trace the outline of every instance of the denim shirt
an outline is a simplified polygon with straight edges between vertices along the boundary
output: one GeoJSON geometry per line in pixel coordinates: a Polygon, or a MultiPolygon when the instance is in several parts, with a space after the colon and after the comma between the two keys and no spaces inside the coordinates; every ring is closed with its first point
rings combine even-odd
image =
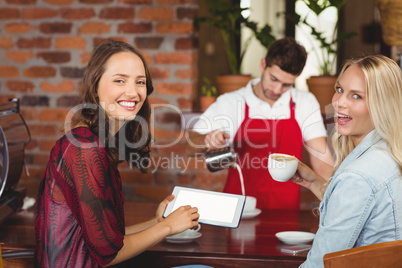
{"type": "Polygon", "coordinates": [[[312,248],[308,254],[307,259],[300,267],[324,267],[323,258],[325,254],[356,247],[388,241],[401,240],[402,220],[402,176],[397,164],[390,155],[388,146],[373,129],[344,160],[332,178],[320,204],[320,219],[319,228],[314,239],[312,248]]]}

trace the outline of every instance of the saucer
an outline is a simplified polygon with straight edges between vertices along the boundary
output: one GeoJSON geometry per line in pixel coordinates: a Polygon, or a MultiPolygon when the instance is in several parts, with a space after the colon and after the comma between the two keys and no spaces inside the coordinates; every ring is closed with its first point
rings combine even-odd
{"type": "Polygon", "coordinates": [[[165,239],[165,240],[170,243],[189,243],[202,236],[203,235],[199,232],[195,232],[193,233],[185,236],[179,237],[181,236],[174,236],[176,235],[168,236],[165,239]]]}
{"type": "Polygon", "coordinates": [[[258,215],[262,212],[261,209],[257,209],[256,207],[256,209],[249,211],[243,211],[242,218],[243,219],[247,219],[252,218],[258,215]]]}
{"type": "Polygon", "coordinates": [[[276,237],[281,241],[286,244],[290,244],[292,245],[308,243],[312,241],[314,239],[315,235],[314,233],[295,231],[288,231],[284,232],[280,232],[275,234],[276,237]]]}

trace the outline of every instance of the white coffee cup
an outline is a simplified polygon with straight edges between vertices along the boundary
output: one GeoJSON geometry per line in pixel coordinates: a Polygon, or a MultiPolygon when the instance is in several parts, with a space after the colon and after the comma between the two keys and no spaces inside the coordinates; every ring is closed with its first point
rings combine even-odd
{"type": "Polygon", "coordinates": [[[250,196],[246,196],[244,208],[243,210],[246,212],[254,211],[256,209],[256,205],[257,201],[255,197],[250,196]]]}
{"type": "Polygon", "coordinates": [[[291,155],[275,153],[270,155],[268,161],[268,169],[270,174],[273,179],[279,182],[285,182],[289,180],[295,173],[297,169],[298,165],[298,159],[295,157],[291,155]]]}
{"type": "Polygon", "coordinates": [[[199,223],[196,229],[188,229],[182,232],[178,233],[174,235],[169,236],[169,238],[190,238],[194,236],[194,234],[195,234],[201,229],[201,225],[199,223]]]}

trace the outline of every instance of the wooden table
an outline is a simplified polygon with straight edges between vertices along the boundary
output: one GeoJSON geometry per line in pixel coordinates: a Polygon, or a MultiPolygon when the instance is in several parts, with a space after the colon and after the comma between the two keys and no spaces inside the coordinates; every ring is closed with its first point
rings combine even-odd
{"type": "MultiPolygon", "coordinates": [[[[150,267],[161,268],[187,264],[203,264],[218,267],[242,268],[247,267],[253,268],[264,267],[297,267],[306,259],[306,253],[299,255],[288,255],[280,253],[280,248],[284,246],[275,236],[275,232],[297,230],[316,233],[318,226],[318,218],[310,211],[263,210],[261,214],[254,218],[242,220],[238,229],[226,228],[202,224],[201,232],[203,236],[190,243],[179,244],[169,243],[164,241],[156,245],[145,252],[119,265],[118,267],[150,267]]],[[[10,217],[0,225],[0,242],[3,248],[33,248],[35,244],[34,229],[34,211],[23,211],[15,214],[10,217]]],[[[126,202],[125,209],[126,224],[129,225],[146,220],[153,216],[157,205],[153,203],[140,203],[126,202]]]]}

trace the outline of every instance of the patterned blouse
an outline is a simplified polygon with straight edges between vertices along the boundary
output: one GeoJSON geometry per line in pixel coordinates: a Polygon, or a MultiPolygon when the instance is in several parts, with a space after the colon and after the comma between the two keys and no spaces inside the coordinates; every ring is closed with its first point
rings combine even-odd
{"type": "Polygon", "coordinates": [[[111,165],[104,148],[98,138],[88,128],[80,127],[72,130],[58,140],[51,152],[49,161],[39,187],[36,206],[35,234],[36,238],[35,267],[97,267],[105,265],[112,261],[122,247],[125,232],[122,185],[118,170],[111,165]]]}

